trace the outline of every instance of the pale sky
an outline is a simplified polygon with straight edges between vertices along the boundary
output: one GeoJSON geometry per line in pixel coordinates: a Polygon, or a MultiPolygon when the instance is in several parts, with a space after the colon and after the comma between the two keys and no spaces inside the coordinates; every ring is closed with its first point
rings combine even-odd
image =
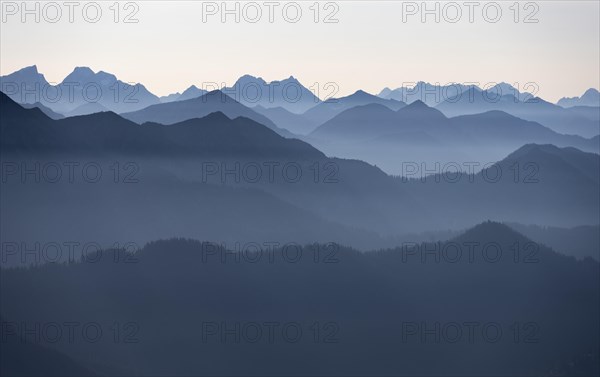
{"type": "MultiPolygon", "coordinates": [[[[222,22],[222,2],[181,1],[148,1],[120,2],[118,18],[119,22],[115,23],[114,1],[97,1],[102,12],[97,23],[87,22],[82,15],[85,5],[89,21],[96,17],[95,5],[84,1],[74,8],[73,23],[69,22],[69,8],[57,1],[63,15],[57,17],[55,6],[39,1],[39,23],[29,14],[23,23],[21,1],[3,1],[0,37],[0,74],[5,75],[26,66],[36,64],[49,82],[59,82],[77,66],[89,66],[95,71],[104,70],[127,82],[140,82],[157,95],[164,95],[208,82],[233,84],[238,77],[247,73],[270,81],[295,76],[307,87],[320,86],[320,98],[330,94],[323,86],[332,81],[339,87],[338,97],[361,89],[377,94],[383,87],[398,87],[405,83],[420,81],[444,84],[452,82],[507,82],[521,88],[528,82],[536,83],[541,97],[553,101],[565,96],[580,96],[587,88],[600,86],[600,7],[598,1],[550,1],[520,2],[518,15],[512,1],[478,2],[473,12],[473,23],[469,22],[469,8],[461,1],[456,2],[462,14],[456,23],[449,22],[457,17],[456,8],[446,2],[439,2],[440,23],[436,23],[432,14],[422,22],[421,2],[383,1],[321,1],[316,23],[314,1],[274,2],[273,23],[269,22],[269,6],[262,1],[253,3],[239,2],[240,22],[236,24],[233,13],[222,22]],[[133,12],[137,23],[123,23],[125,16],[133,12]],[[337,23],[323,23],[324,19],[332,13],[337,23]],[[261,9],[262,17],[252,24],[257,9],[261,9]],[[296,18],[297,3],[303,13],[296,18]],[[496,17],[496,8],[501,8],[502,14],[496,17]]],[[[28,9],[35,9],[35,2],[28,2],[28,9]]],[[[233,10],[236,2],[228,1],[228,7],[233,10]]],[[[427,6],[434,10],[436,2],[430,1],[427,6]]]]}

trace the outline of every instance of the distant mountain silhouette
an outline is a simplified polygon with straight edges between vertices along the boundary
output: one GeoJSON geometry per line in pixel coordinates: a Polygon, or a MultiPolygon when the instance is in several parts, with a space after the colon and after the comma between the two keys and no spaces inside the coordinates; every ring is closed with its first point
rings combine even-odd
{"type": "Polygon", "coordinates": [[[162,103],[166,103],[176,101],[181,95],[180,91],[175,93],[172,93],[168,95],[159,97],[160,102],[162,103]]]}
{"type": "Polygon", "coordinates": [[[129,84],[119,80],[112,74],[102,71],[96,73],[88,67],[77,67],[57,85],[51,85],[45,80],[44,76],[38,73],[35,65],[0,78],[3,92],[8,93],[12,99],[19,103],[23,102],[30,103],[39,102],[57,112],[64,114],[71,112],[84,105],[89,109],[95,104],[100,105],[107,109],[118,113],[128,111],[134,111],[160,102],[157,96],[151,93],[141,84],[129,84]],[[18,89],[23,83],[31,94],[24,95],[20,90],[15,94],[11,94],[15,84],[18,89]]]}
{"type": "MultiPolygon", "coordinates": [[[[382,120],[378,118],[369,119],[368,110],[371,107],[378,107],[388,109],[398,109],[404,106],[392,100],[382,100],[363,92],[357,92],[352,96],[337,100],[327,101],[310,110],[305,114],[294,114],[280,107],[276,108],[265,108],[256,105],[253,109],[269,118],[280,127],[287,129],[298,135],[305,135],[309,134],[319,127],[321,120],[330,116],[344,108],[349,107],[349,110],[341,110],[341,113],[356,108],[362,107],[365,113],[359,115],[358,111],[352,111],[343,116],[355,124],[359,119],[352,119],[353,116],[358,116],[363,122],[367,122],[375,127],[383,126],[376,123],[382,120]],[[352,104],[360,104],[353,107],[352,104]]],[[[346,130],[345,137],[351,136],[352,132],[360,130],[351,130],[349,126],[346,130]]],[[[376,112],[371,112],[375,116],[376,112]]]]}
{"type": "Polygon", "coordinates": [[[529,143],[545,143],[563,147],[569,146],[573,146],[586,151],[598,152],[598,145],[591,139],[584,139],[583,137],[570,135],[562,135],[534,121],[527,121],[501,111],[491,111],[480,114],[458,116],[450,119],[450,123],[457,129],[469,135],[470,138],[477,138],[480,143],[503,141],[515,143],[513,145],[529,143]]]}
{"type": "Polygon", "coordinates": [[[347,158],[356,158],[374,164],[390,174],[401,174],[405,162],[423,163],[430,167],[440,164],[478,162],[482,165],[490,162],[497,161],[525,144],[532,143],[543,143],[552,144],[562,147],[573,146],[584,151],[598,153],[600,149],[598,138],[588,139],[579,136],[559,134],[537,123],[523,120],[503,112],[493,111],[451,118],[446,118],[436,109],[427,107],[420,101],[415,101],[410,106],[414,105],[412,115],[404,109],[394,112],[380,106],[371,105],[347,110],[319,127],[304,139],[327,154],[347,158]]]}
{"type": "Polygon", "coordinates": [[[286,129],[297,135],[306,135],[315,129],[318,125],[308,119],[301,114],[296,114],[289,111],[282,107],[278,107],[266,108],[258,105],[252,108],[255,111],[265,116],[275,123],[278,127],[286,129]]]}
{"type": "Polygon", "coordinates": [[[371,137],[382,131],[387,132],[393,125],[393,120],[395,117],[395,112],[384,105],[373,103],[371,104],[361,105],[345,110],[316,128],[309,136],[319,138],[339,138],[344,139],[358,137],[371,137]]]}
{"type": "Polygon", "coordinates": [[[414,87],[400,87],[395,89],[385,88],[378,94],[379,97],[387,99],[392,99],[404,102],[408,104],[419,100],[427,104],[428,106],[433,107],[445,100],[457,96],[470,87],[461,84],[451,85],[437,85],[424,82],[417,82],[414,87]]]}
{"type": "Polygon", "coordinates": [[[97,113],[111,111],[104,106],[98,103],[85,103],[64,115],[68,117],[85,115],[97,113]]]}
{"type": "Polygon", "coordinates": [[[99,87],[101,90],[101,97],[97,102],[101,105],[114,112],[118,113],[137,110],[160,102],[157,96],[151,93],[141,84],[129,84],[117,79],[115,75],[102,71],[96,73],[87,67],[76,67],[72,73],[65,77],[60,85],[64,87],[70,83],[76,83],[80,86],[75,88],[75,100],[71,104],[69,100],[64,106],[74,109],[91,101],[86,99],[86,97],[95,97],[94,88],[99,87]],[[82,92],[86,86],[93,89],[87,89],[91,94],[82,92]]]}
{"type": "Polygon", "coordinates": [[[181,93],[178,92],[170,94],[166,96],[160,97],[160,102],[163,103],[186,100],[196,98],[201,96],[207,93],[207,91],[199,88],[194,85],[192,85],[181,93]]]}
{"type": "Polygon", "coordinates": [[[514,95],[505,95],[498,97],[494,92],[481,92],[471,97],[463,94],[458,100],[448,100],[435,107],[446,115],[450,117],[480,113],[493,110],[499,110],[523,119],[537,122],[559,133],[574,135],[578,135],[589,138],[600,134],[600,123],[551,103],[537,97],[520,102],[514,95]]]}
{"type": "MultiPolygon", "coordinates": [[[[239,78],[233,86],[219,89],[224,93],[238,102],[248,107],[252,108],[256,107],[262,109],[274,109],[278,112],[282,109],[291,114],[291,118],[317,105],[320,101],[313,93],[292,76],[287,79],[268,83],[262,78],[249,75],[244,75],[239,78]]],[[[207,91],[192,85],[182,93],[177,92],[160,98],[162,103],[186,100],[199,97],[207,93],[207,91]]]]}
{"type": "MultiPolygon", "coordinates": [[[[393,90],[389,88],[385,88],[377,95],[382,98],[391,99],[411,103],[420,100],[432,108],[447,100],[452,101],[463,96],[470,96],[481,95],[482,89],[476,85],[450,84],[444,85],[427,83],[422,81],[416,83],[414,87],[401,87],[393,90]]],[[[502,82],[493,86],[488,89],[492,96],[512,95],[523,101],[533,97],[530,93],[522,93],[510,84],[502,82]]]]}
{"type": "Polygon", "coordinates": [[[0,91],[10,96],[15,101],[21,103],[26,103],[30,104],[37,103],[45,103],[44,99],[41,93],[46,86],[50,85],[46,80],[43,74],[39,73],[36,65],[33,65],[4,76],[0,76],[0,91]]]}
{"type": "Polygon", "coordinates": [[[192,85],[183,92],[177,99],[179,101],[197,98],[207,93],[207,91],[196,87],[195,85],[192,85]]]}
{"type": "Polygon", "coordinates": [[[274,123],[264,116],[245,106],[218,90],[207,93],[197,98],[154,105],[136,112],[127,113],[121,114],[125,118],[140,124],[147,122],[153,122],[168,125],[195,118],[201,118],[213,112],[221,112],[230,118],[234,118],[242,116],[251,119],[268,127],[282,135],[290,137],[292,134],[286,130],[278,128],[274,123]]]}
{"type": "Polygon", "coordinates": [[[358,106],[372,104],[379,104],[387,107],[395,111],[407,105],[402,102],[394,100],[383,99],[360,90],[350,95],[345,97],[329,99],[312,108],[304,113],[303,116],[315,124],[321,124],[333,118],[343,111],[358,106]]]}
{"type": "Polygon", "coordinates": [[[557,105],[567,108],[578,106],[583,106],[600,107],[600,92],[596,89],[590,88],[580,97],[564,97],[560,99],[557,103],[557,105]]]}
{"type": "Polygon", "coordinates": [[[507,95],[511,95],[517,98],[520,102],[525,102],[536,97],[532,94],[527,92],[522,92],[516,88],[512,85],[504,82],[501,82],[488,89],[480,89],[482,90],[486,90],[491,93],[495,93],[500,96],[507,95]]]}
{"type": "Polygon", "coordinates": [[[444,125],[447,121],[446,117],[438,111],[427,106],[419,100],[394,112],[382,104],[372,104],[354,107],[341,113],[317,128],[310,136],[317,138],[325,138],[337,140],[352,139],[370,139],[410,131],[430,131],[444,125]]]}
{"type": "MultiPolygon", "coordinates": [[[[341,113],[317,128],[308,137],[323,141],[316,143],[327,150],[324,141],[339,142],[350,141],[361,142],[370,140],[382,142],[389,147],[396,145],[410,146],[416,143],[423,148],[422,153],[427,153],[427,148],[438,148],[442,145],[462,149],[467,143],[474,143],[479,146],[486,145],[505,145],[505,150],[509,151],[528,143],[549,143],[561,146],[574,146],[587,151],[598,151],[598,145],[592,140],[587,140],[578,136],[561,135],[539,124],[526,121],[500,111],[492,111],[479,114],[447,118],[439,111],[418,100],[395,112],[384,106],[375,104],[354,107],[341,113]]],[[[373,148],[381,148],[381,145],[373,145],[373,148]]],[[[413,158],[418,158],[418,152],[413,158]]],[[[355,155],[356,159],[362,155],[355,155]]],[[[363,144],[362,148],[368,147],[363,144]]]]}
{"type": "Polygon", "coordinates": [[[244,75],[238,79],[232,87],[223,88],[222,91],[239,102],[247,106],[252,107],[260,105],[265,108],[274,108],[281,107],[293,113],[298,114],[302,113],[318,104],[321,100],[314,95],[311,91],[302,85],[297,79],[292,76],[286,79],[268,83],[262,78],[249,75],[244,75]]]}

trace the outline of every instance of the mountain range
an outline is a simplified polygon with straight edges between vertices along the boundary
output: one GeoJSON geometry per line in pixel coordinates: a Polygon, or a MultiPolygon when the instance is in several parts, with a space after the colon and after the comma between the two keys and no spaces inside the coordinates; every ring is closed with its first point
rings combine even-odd
{"type": "MultiPolygon", "coordinates": [[[[307,135],[343,111],[353,107],[371,104],[380,104],[395,110],[418,100],[438,109],[447,116],[453,117],[499,110],[523,119],[537,122],[559,133],[583,136],[589,138],[600,134],[600,106],[597,89],[589,89],[579,98],[563,98],[555,105],[506,83],[499,83],[485,90],[473,85],[454,84],[443,85],[418,82],[412,87],[386,88],[375,96],[360,90],[349,96],[322,101],[292,76],[284,80],[267,82],[260,77],[245,75],[237,80],[233,86],[220,88],[222,93],[268,119],[253,114],[261,123],[289,131],[293,134],[307,135]]],[[[129,84],[117,79],[114,75],[103,71],[95,72],[86,67],[77,67],[60,84],[50,85],[34,65],[0,77],[1,90],[18,103],[31,104],[39,103],[57,114],[68,116],[84,115],[96,112],[111,111],[118,113],[132,113],[154,105],[186,101],[199,98],[209,92],[193,85],[181,93],[174,93],[160,98],[150,92],[141,84],[129,84]]]]}
{"type": "Polygon", "coordinates": [[[393,174],[402,174],[403,163],[426,163],[430,168],[436,164],[478,162],[482,165],[502,158],[522,145],[530,143],[543,143],[552,144],[562,147],[572,146],[585,151],[597,153],[600,149],[598,137],[587,139],[580,136],[560,134],[538,123],[521,119],[502,111],[494,111],[448,118],[436,108],[430,107],[418,100],[403,108],[394,111],[382,105],[374,104],[354,107],[343,112],[321,125],[304,139],[330,155],[361,159],[377,165],[387,172],[393,174]]]}
{"type": "Polygon", "coordinates": [[[181,93],[177,92],[166,96],[160,97],[160,102],[163,103],[178,101],[186,100],[196,98],[201,96],[207,93],[207,91],[199,88],[194,85],[192,85],[181,93]]]}
{"type": "MultiPolygon", "coordinates": [[[[380,98],[393,99],[404,102],[409,103],[419,100],[431,107],[434,107],[447,100],[454,101],[463,96],[472,97],[481,93],[483,89],[473,84],[467,85],[456,83],[445,85],[427,83],[421,81],[410,87],[402,87],[394,89],[384,88],[378,95],[380,98]]],[[[487,89],[490,98],[500,97],[504,95],[512,95],[519,99],[519,101],[524,101],[534,96],[526,92],[523,93],[513,86],[503,82],[494,85],[487,89]]]]}
{"type": "MultiPolygon", "coordinates": [[[[207,112],[205,116],[192,117],[168,126],[156,123],[146,122],[141,126],[112,112],[105,112],[56,120],[46,117],[42,111],[36,108],[26,109],[14,102],[6,95],[0,92],[3,109],[2,136],[3,153],[17,152],[22,150],[41,151],[81,151],[89,154],[110,153],[153,154],[173,157],[179,155],[212,155],[235,156],[238,150],[247,157],[257,157],[264,155],[277,158],[289,153],[298,158],[324,158],[324,155],[307,144],[295,139],[282,138],[265,126],[240,115],[233,120],[220,111],[207,112]]],[[[222,94],[214,91],[209,98],[217,103],[222,94]]],[[[227,96],[226,104],[236,106],[232,99],[227,96]]],[[[186,105],[185,100],[177,105],[186,105]]],[[[238,108],[247,109],[239,104],[238,108]]]]}
{"type": "Polygon", "coordinates": [[[518,218],[520,223],[541,225],[551,218],[555,227],[572,227],[584,224],[598,224],[597,210],[600,206],[600,178],[600,156],[595,153],[586,153],[571,147],[561,148],[551,145],[527,144],[510,154],[500,161],[471,176],[463,175],[461,180],[456,180],[453,171],[429,175],[424,177],[418,175],[409,177],[411,179],[399,178],[410,192],[417,192],[428,199],[427,205],[435,208],[450,219],[463,220],[465,216],[477,218],[484,213],[493,213],[496,220],[507,222],[515,222],[511,218],[518,218]],[[568,221],[575,217],[580,219],[575,222],[568,221]],[[548,211],[550,205],[555,208],[548,211]]]}
{"type": "MultiPolygon", "coordinates": [[[[44,76],[37,71],[37,67],[34,65],[8,75],[0,77],[0,84],[3,92],[19,103],[34,103],[38,102],[58,113],[66,114],[73,111],[82,106],[101,105],[96,109],[101,110],[105,108],[118,113],[120,112],[137,110],[160,102],[157,96],[151,93],[141,84],[130,84],[117,79],[114,75],[103,71],[95,72],[87,67],[77,67],[59,83],[55,85],[47,82],[44,76]]],[[[74,114],[85,113],[76,110],[74,114]]]]}
{"type": "Polygon", "coordinates": [[[140,124],[148,122],[153,122],[168,125],[196,118],[200,118],[215,112],[221,112],[230,118],[234,118],[242,116],[251,119],[272,129],[284,136],[293,136],[290,132],[284,129],[277,127],[271,120],[249,108],[241,104],[221,91],[215,90],[196,98],[153,105],[135,112],[126,113],[120,114],[125,118],[140,124]]]}
{"type": "Polygon", "coordinates": [[[23,345],[23,339],[7,330],[0,361],[1,374],[112,375],[329,375],[441,375],[451,370],[458,375],[545,375],[598,375],[598,279],[597,242],[600,177],[599,139],[560,134],[543,125],[497,110],[451,117],[419,100],[407,104],[361,92],[307,110],[324,124],[302,123],[300,115],[282,108],[248,107],[218,89],[192,99],[155,104],[126,114],[107,111],[61,118],[40,102],[22,106],[0,92],[0,155],[3,164],[0,222],[4,245],[22,245],[24,254],[3,252],[1,264],[2,329],[40,324],[93,323],[106,334],[98,341],[41,341],[23,345]],[[248,341],[248,323],[267,334],[265,323],[276,326],[277,340],[248,341]],[[295,119],[298,131],[316,127],[308,136],[297,137],[266,116],[295,119]],[[91,245],[92,250],[76,246],[75,254],[63,252],[58,260],[47,261],[57,245],[91,245]],[[456,328],[475,340],[446,341],[456,328]],[[400,166],[400,174],[388,174],[370,162],[382,158],[389,172],[400,166]],[[488,327],[502,330],[503,338],[490,342],[488,327]],[[293,342],[289,339],[291,325],[305,336],[293,342]],[[462,162],[479,163],[465,173],[462,162]],[[224,332],[207,333],[207,324],[224,332]],[[439,334],[445,341],[425,342],[439,334]]]}
{"type": "Polygon", "coordinates": [[[397,110],[407,105],[403,102],[391,99],[383,99],[360,90],[350,95],[345,97],[329,99],[307,111],[302,115],[315,124],[322,124],[343,111],[356,106],[371,104],[379,104],[387,107],[393,110],[397,110]]]}
{"type": "Polygon", "coordinates": [[[260,77],[256,77],[249,75],[244,75],[237,80],[233,86],[221,89],[227,94],[246,106],[254,107],[259,105],[265,108],[273,108],[282,107],[291,112],[297,114],[303,113],[321,102],[319,98],[313,94],[310,90],[305,87],[293,76],[280,81],[272,81],[268,83],[260,77]]]}
{"type": "Polygon", "coordinates": [[[500,97],[480,92],[472,97],[468,96],[462,96],[457,100],[446,100],[435,107],[449,117],[481,113],[486,111],[497,110],[502,111],[523,119],[537,122],[559,133],[589,137],[597,136],[600,132],[600,124],[578,113],[550,103],[538,97],[531,98],[525,101],[519,101],[514,95],[504,95],[500,97]],[[494,98],[494,100],[487,99],[494,98]]]}
{"type": "MultiPolygon", "coordinates": [[[[409,181],[387,175],[378,168],[361,161],[329,157],[309,144],[294,138],[285,138],[258,122],[242,116],[232,119],[223,113],[215,112],[199,119],[191,119],[169,125],[147,122],[139,125],[111,112],[53,120],[36,108],[26,110],[2,94],[2,153],[5,159],[53,161],[57,159],[105,161],[116,160],[134,161],[149,182],[125,188],[117,185],[94,185],[72,197],[73,211],[82,207],[89,208],[88,214],[103,212],[109,207],[101,204],[116,195],[123,200],[122,208],[130,208],[127,216],[103,226],[132,229],[119,222],[136,223],[129,216],[152,216],[157,228],[150,233],[140,226],[136,239],[149,240],[151,234],[169,234],[169,230],[191,237],[198,237],[211,228],[216,235],[225,229],[232,238],[236,233],[229,228],[217,226],[233,216],[242,224],[251,213],[236,216],[236,207],[225,203],[239,203],[234,192],[251,199],[242,206],[255,205],[273,210],[267,224],[247,234],[241,227],[239,237],[261,234],[265,237],[323,239],[328,235],[338,241],[358,246],[388,243],[376,234],[395,238],[405,233],[441,229],[460,229],[490,217],[503,221],[567,227],[594,223],[596,218],[598,154],[583,152],[574,148],[526,145],[498,162],[504,174],[501,181],[490,185],[480,171],[472,184],[465,175],[460,183],[448,182],[444,174],[431,174],[423,184],[418,178],[425,173],[405,174],[409,181]],[[236,167],[255,167],[271,162],[281,167],[291,163],[301,170],[300,180],[293,182],[282,178],[280,168],[276,179],[271,181],[265,169],[259,179],[250,181],[230,176],[223,181],[223,174],[213,174],[204,180],[201,168],[208,162],[221,170],[236,167]],[[270,221],[292,215],[298,223],[291,234],[280,231],[278,237],[272,233],[282,225],[270,221]],[[165,224],[166,218],[149,215],[151,208],[168,213],[181,213],[177,220],[165,224]],[[185,202],[203,204],[195,215],[185,206],[185,202]],[[189,226],[210,219],[212,223],[202,229],[189,226]],[[219,205],[218,215],[206,217],[207,210],[219,205]],[[532,175],[540,181],[531,185],[522,183],[532,175]],[[171,182],[180,194],[174,195],[164,182],[171,182]],[[520,178],[514,183],[515,162],[519,168],[520,178]],[[147,195],[137,196],[138,189],[147,190],[147,195]],[[453,216],[437,216],[440,210],[453,216]],[[530,210],[535,203],[536,212],[530,210]]],[[[20,219],[47,231],[53,229],[37,211],[65,202],[73,187],[59,185],[34,185],[25,189],[16,183],[3,186],[3,214],[12,218],[7,227],[24,229],[20,219]],[[23,195],[36,198],[42,203],[28,209],[30,216],[24,217],[22,206],[14,206],[23,195]]],[[[386,108],[375,108],[385,114],[397,114],[407,120],[425,110],[428,114],[416,118],[431,121],[412,126],[468,135],[474,144],[479,136],[466,121],[457,126],[438,111],[418,101],[395,112],[386,108]],[[445,118],[447,122],[437,126],[432,125],[445,118]]],[[[541,133],[545,128],[501,113],[483,114],[493,121],[501,120],[518,122],[505,131],[509,136],[519,127],[541,133]]],[[[58,222],[53,232],[57,234],[81,226],[75,223],[67,227],[58,222]]],[[[83,234],[95,229],[87,227],[83,234]]],[[[482,169],[481,164],[472,173],[482,169]]]]}
{"type": "Polygon", "coordinates": [[[600,92],[596,89],[590,88],[580,97],[564,97],[560,99],[557,103],[557,105],[568,108],[577,106],[600,107],[600,92]]]}

